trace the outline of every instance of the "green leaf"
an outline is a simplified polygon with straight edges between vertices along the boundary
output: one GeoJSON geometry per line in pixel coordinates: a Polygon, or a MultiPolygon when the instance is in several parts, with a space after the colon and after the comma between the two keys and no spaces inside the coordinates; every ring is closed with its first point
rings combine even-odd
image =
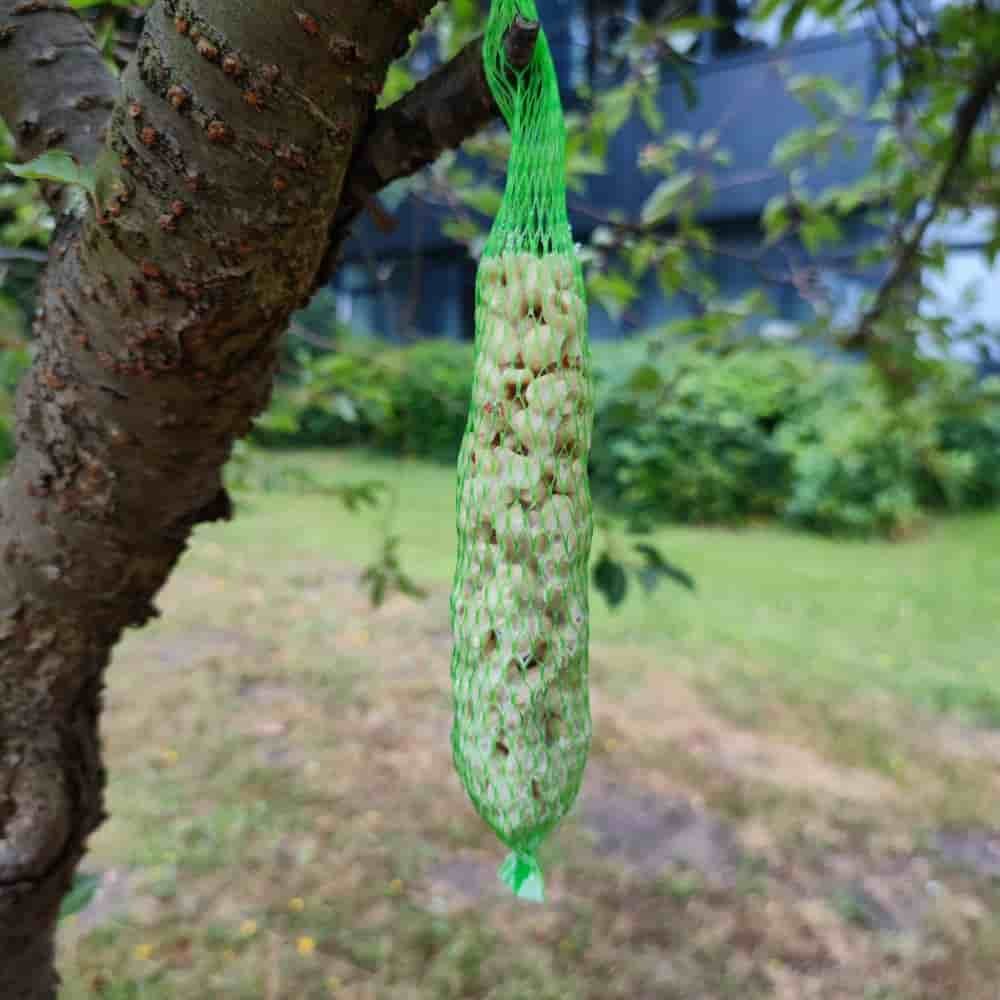
{"type": "Polygon", "coordinates": [[[83,188],[94,198],[95,192],[95,175],[91,169],[81,166],[71,154],[62,150],[50,150],[30,162],[23,164],[5,163],[7,171],[26,180],[47,181],[63,184],[77,185],[83,188]]]}
{"type": "Polygon", "coordinates": [[[755,6],[750,16],[754,22],[759,24],[768,21],[781,7],[786,0],[765,0],[755,6]]]}
{"type": "Polygon", "coordinates": [[[388,581],[385,572],[380,568],[373,566],[366,569],[361,580],[368,585],[370,602],[374,608],[378,608],[384,603],[388,586],[388,581]]]}
{"type": "Polygon", "coordinates": [[[628,382],[628,387],[631,391],[639,393],[652,392],[658,392],[663,386],[663,380],[655,365],[644,363],[637,366],[630,375],[628,382]]]}
{"type": "Polygon", "coordinates": [[[395,590],[412,597],[421,599],[427,596],[427,591],[416,583],[402,568],[398,551],[400,539],[398,535],[390,533],[384,537],[382,549],[378,561],[368,566],[362,575],[362,581],[368,588],[370,601],[373,607],[381,606],[390,592],[395,590]]]}
{"type": "Polygon", "coordinates": [[[824,244],[835,243],[841,239],[842,233],[839,224],[831,215],[816,213],[804,222],[801,228],[800,234],[804,244],[810,253],[816,253],[824,244]]]}
{"type": "Polygon", "coordinates": [[[661,250],[661,257],[657,271],[657,280],[666,297],[673,296],[691,281],[693,272],[692,261],[684,248],[676,243],[672,243],[664,246],[661,250]]]}
{"type": "Polygon", "coordinates": [[[781,20],[780,30],[782,41],[788,41],[792,36],[807,7],[807,0],[796,0],[788,8],[781,20]]]}
{"type": "Polygon", "coordinates": [[[588,284],[588,291],[605,309],[611,318],[616,322],[620,321],[626,308],[639,295],[635,284],[624,275],[618,272],[609,272],[605,274],[596,274],[590,277],[588,284]]]}
{"type": "Polygon", "coordinates": [[[774,147],[771,154],[771,163],[780,167],[788,167],[793,163],[817,152],[823,140],[815,126],[811,126],[787,133],[774,147]]]}
{"type": "Polygon", "coordinates": [[[652,225],[661,221],[671,214],[675,204],[682,194],[686,192],[694,180],[694,174],[690,171],[682,171],[674,176],[661,181],[651,193],[643,205],[641,212],[641,222],[645,225],[652,225]]]}
{"type": "Polygon", "coordinates": [[[598,112],[600,123],[608,134],[614,135],[628,119],[631,114],[634,97],[634,91],[632,87],[625,86],[611,89],[602,93],[599,99],[598,112]]]}
{"type": "Polygon", "coordinates": [[[762,216],[768,244],[773,243],[780,239],[787,231],[791,223],[787,195],[781,194],[771,197],[766,204],[762,216]]]}
{"type": "Polygon", "coordinates": [[[616,562],[605,552],[600,557],[593,570],[593,578],[595,586],[600,590],[610,607],[614,608],[619,606],[624,600],[627,593],[627,577],[623,566],[616,562]]]}
{"type": "Polygon", "coordinates": [[[671,19],[665,26],[666,35],[681,33],[693,33],[697,34],[707,31],[716,29],[724,26],[724,22],[716,17],[695,15],[671,19]]]}
{"type": "Polygon", "coordinates": [[[443,224],[442,231],[449,238],[460,243],[471,243],[481,235],[481,227],[471,218],[460,219],[454,218],[448,220],[443,224]]]}
{"type": "Polygon", "coordinates": [[[653,239],[643,239],[637,241],[634,246],[626,249],[626,255],[628,260],[630,273],[633,279],[640,279],[645,273],[656,258],[658,247],[657,241],[653,239]]]}
{"type": "Polygon", "coordinates": [[[410,71],[401,62],[392,62],[388,69],[382,93],[379,96],[378,107],[383,108],[393,103],[414,87],[415,79],[410,71]]]}
{"type": "Polygon", "coordinates": [[[479,184],[460,191],[460,197],[463,202],[482,214],[492,217],[498,213],[502,200],[502,193],[496,188],[488,184],[479,184]]]}
{"type": "Polygon", "coordinates": [[[647,543],[638,543],[633,547],[646,561],[646,566],[641,572],[640,579],[647,590],[651,590],[657,584],[648,585],[654,580],[658,582],[660,577],[666,577],[693,592],[696,588],[694,579],[688,572],[665,559],[655,547],[647,543]]]}
{"type": "Polygon", "coordinates": [[[656,102],[655,95],[651,90],[643,90],[638,97],[639,108],[643,120],[652,133],[659,133],[663,130],[664,124],[663,114],[656,102]]]}
{"type": "Polygon", "coordinates": [[[101,876],[97,874],[78,874],[69,892],[63,899],[59,913],[59,920],[65,919],[82,911],[89,905],[101,883],[101,876]]]}
{"type": "Polygon", "coordinates": [[[693,79],[693,74],[686,59],[668,45],[666,55],[677,75],[688,110],[694,109],[698,101],[698,91],[693,79]]]}

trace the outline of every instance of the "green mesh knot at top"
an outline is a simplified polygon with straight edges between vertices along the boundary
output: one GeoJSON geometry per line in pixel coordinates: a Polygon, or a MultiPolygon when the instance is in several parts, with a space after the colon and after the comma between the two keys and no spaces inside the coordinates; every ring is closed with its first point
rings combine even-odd
{"type": "Polygon", "coordinates": [[[573,243],[566,206],[566,141],[565,122],[554,64],[544,31],[539,33],[531,63],[522,71],[513,71],[505,55],[505,34],[517,14],[527,19],[538,20],[534,0],[493,0],[483,42],[484,69],[487,82],[512,135],[512,146],[503,201],[493,224],[484,257],[525,251],[532,254],[556,253],[573,257],[573,243]]]}
{"type": "Polygon", "coordinates": [[[503,38],[515,15],[538,19],[532,0],[494,0],[483,46],[486,77],[513,136],[505,193],[479,265],[476,289],[476,342],[472,403],[459,457],[457,510],[458,558],[451,603],[454,648],[451,670],[454,714],[452,745],[457,771],[480,816],[512,851],[499,875],[521,898],[541,900],[545,889],[535,851],[572,805],[581,785],[591,738],[588,681],[588,565],[593,529],[587,470],[593,414],[586,300],[567,216],[565,189],[565,125],[553,63],[544,33],[539,34],[531,64],[519,73],[508,66],[503,38]]]}

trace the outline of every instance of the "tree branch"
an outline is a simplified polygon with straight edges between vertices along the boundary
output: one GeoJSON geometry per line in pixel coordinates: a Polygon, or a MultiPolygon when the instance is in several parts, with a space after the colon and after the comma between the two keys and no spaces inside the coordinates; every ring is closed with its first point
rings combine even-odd
{"type": "Polygon", "coordinates": [[[89,28],[69,6],[20,0],[0,0],[0,115],[7,122],[16,141],[17,160],[27,161],[54,147],[65,149],[86,164],[95,160],[118,90],[118,82],[104,62],[89,28]]]}
{"type": "Polygon", "coordinates": [[[958,174],[964,164],[978,121],[988,106],[1000,82],[1000,59],[984,68],[977,77],[971,90],[956,110],[953,131],[953,146],[932,193],[928,209],[914,226],[909,236],[903,243],[888,274],[879,287],[872,305],[863,313],[854,329],[840,341],[847,349],[858,350],[870,345],[874,338],[875,326],[889,307],[897,290],[912,274],[917,264],[922,244],[930,225],[940,213],[956,182],[958,174]]]}
{"type": "MultiPolygon", "coordinates": [[[[485,77],[482,55],[482,38],[477,38],[468,44],[455,56],[392,105],[374,115],[369,132],[353,158],[344,187],[344,194],[331,228],[329,249],[318,277],[318,284],[326,281],[331,275],[354,222],[366,207],[372,205],[376,194],[395,180],[415,173],[438,158],[445,150],[455,148],[492,121],[498,112],[485,77]]],[[[541,25],[517,15],[506,36],[507,57],[513,69],[524,69],[531,61],[541,25]]]]}

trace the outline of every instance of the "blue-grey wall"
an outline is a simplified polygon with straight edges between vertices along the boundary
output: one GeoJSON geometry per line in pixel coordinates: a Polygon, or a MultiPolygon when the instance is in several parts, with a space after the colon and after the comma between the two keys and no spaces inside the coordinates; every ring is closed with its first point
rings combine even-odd
{"type": "MultiPolygon", "coordinates": [[[[768,50],[724,57],[692,69],[697,91],[697,105],[687,107],[681,85],[674,79],[663,87],[659,101],[667,130],[700,134],[714,129],[721,134],[720,146],[733,157],[729,166],[715,168],[716,191],[706,217],[717,220],[758,216],[768,199],[784,190],[784,180],[768,168],[772,151],[783,136],[814,121],[809,111],[785,89],[783,79],[795,74],[828,75],[845,85],[857,88],[867,101],[877,90],[876,54],[871,39],[862,31],[850,34],[800,42],[779,54],[768,50]]],[[[636,152],[654,137],[637,115],[622,128],[610,146],[607,173],[590,182],[586,197],[599,205],[614,205],[626,200],[630,209],[639,206],[661,177],[643,173],[636,165],[636,152]]],[[[875,131],[870,127],[855,132],[856,148],[851,154],[839,149],[827,165],[811,167],[808,183],[815,189],[856,179],[867,169],[875,131]]]]}
{"type": "MultiPolygon", "coordinates": [[[[829,75],[871,98],[878,88],[878,55],[872,38],[862,31],[801,41],[776,52],[764,49],[723,56],[692,67],[698,94],[697,105],[688,108],[678,79],[668,77],[659,96],[667,130],[696,133],[716,128],[732,158],[728,166],[715,168],[716,193],[704,218],[735,256],[715,258],[710,265],[726,296],[734,296],[762,284],[760,271],[736,258],[760,244],[758,217],[767,200],[784,189],[783,180],[768,169],[771,151],[783,135],[812,121],[809,112],[784,89],[783,78],[800,73],[829,75]]],[[[390,235],[381,234],[365,217],[345,251],[351,277],[339,278],[342,302],[350,281],[354,286],[353,322],[391,336],[401,328],[417,333],[471,337],[474,267],[464,248],[443,234],[442,224],[453,217],[453,211],[408,198],[397,209],[398,228],[390,235]],[[372,276],[377,261],[383,280],[365,285],[364,275],[372,276]]],[[[570,196],[573,229],[584,239],[595,224],[584,208],[616,209],[635,215],[660,177],[639,170],[636,152],[654,137],[637,115],[624,125],[610,146],[606,173],[590,179],[583,194],[570,196]]],[[[619,325],[598,308],[592,311],[592,335],[597,339],[624,335],[687,312],[689,304],[682,295],[666,301],[653,278],[619,325]]],[[[539,7],[561,75],[567,103],[572,101],[569,74],[580,58],[569,22],[577,0],[539,0],[539,7]]],[[[830,162],[811,171],[810,183],[816,187],[849,182],[866,170],[873,136],[870,131],[858,133],[853,153],[838,152],[830,162]]],[[[765,285],[778,315],[791,321],[802,317],[804,305],[793,289],[765,285]]]]}

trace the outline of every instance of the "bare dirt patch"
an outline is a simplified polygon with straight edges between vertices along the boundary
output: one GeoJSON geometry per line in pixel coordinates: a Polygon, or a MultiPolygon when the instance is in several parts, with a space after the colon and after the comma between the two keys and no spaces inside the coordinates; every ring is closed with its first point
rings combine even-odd
{"type": "Polygon", "coordinates": [[[867,930],[888,933],[913,932],[922,927],[934,902],[935,894],[933,867],[928,859],[918,854],[909,854],[885,858],[866,858],[844,854],[836,854],[828,858],[827,867],[832,875],[826,882],[827,894],[844,920],[867,930]]]}
{"type": "Polygon", "coordinates": [[[144,637],[133,640],[129,648],[129,658],[169,671],[197,670],[213,660],[219,662],[228,661],[241,657],[265,657],[269,649],[249,633],[237,630],[206,627],[198,627],[168,635],[144,637]]]}
{"type": "Polygon", "coordinates": [[[579,802],[580,818],[585,829],[593,836],[596,853],[616,860],[646,875],[655,877],[671,866],[679,865],[696,869],[706,876],[724,885],[734,880],[741,854],[733,834],[726,825],[706,811],[696,808],[683,796],[667,796],[636,785],[623,785],[592,767],[579,802]]]}
{"type": "Polygon", "coordinates": [[[480,906],[484,899],[498,900],[503,898],[501,885],[497,876],[498,862],[495,856],[486,857],[469,852],[459,852],[431,865],[425,873],[425,884],[417,895],[422,906],[431,912],[440,913],[451,913],[480,906]]]}
{"type": "Polygon", "coordinates": [[[606,729],[614,738],[624,733],[632,743],[668,747],[672,745],[712,767],[731,775],[777,786],[785,790],[865,804],[883,803],[897,798],[898,791],[892,783],[873,773],[855,768],[839,767],[808,748],[736,726],[710,711],[687,684],[671,670],[669,661],[655,659],[646,650],[596,648],[594,652],[594,672],[598,677],[622,668],[639,673],[632,693],[623,698],[610,696],[599,686],[595,687],[593,699],[596,732],[606,729]]]}
{"type": "Polygon", "coordinates": [[[1000,766],[1000,729],[968,726],[950,722],[937,722],[924,726],[923,730],[935,750],[960,760],[985,761],[1000,766]]]}
{"type": "Polygon", "coordinates": [[[970,870],[983,877],[1000,880],[1000,831],[967,829],[939,832],[934,839],[934,845],[944,861],[970,870]]]}

